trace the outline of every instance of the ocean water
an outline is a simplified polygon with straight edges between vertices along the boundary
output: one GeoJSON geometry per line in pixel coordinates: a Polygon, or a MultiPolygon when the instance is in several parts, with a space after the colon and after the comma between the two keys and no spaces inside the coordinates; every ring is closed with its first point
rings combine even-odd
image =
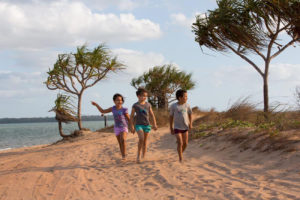
{"type": "MultiPolygon", "coordinates": [[[[10,149],[45,144],[50,144],[59,140],[63,138],[59,135],[58,126],[58,122],[47,122],[45,123],[26,123],[4,124],[0,124],[0,150],[10,149]]],[[[83,127],[88,128],[93,131],[100,129],[104,127],[104,121],[82,121],[83,127]]],[[[79,128],[78,127],[77,123],[71,123],[69,124],[63,124],[63,130],[65,134],[67,134],[79,128]]],[[[113,125],[114,121],[107,121],[108,126],[113,125]]]]}

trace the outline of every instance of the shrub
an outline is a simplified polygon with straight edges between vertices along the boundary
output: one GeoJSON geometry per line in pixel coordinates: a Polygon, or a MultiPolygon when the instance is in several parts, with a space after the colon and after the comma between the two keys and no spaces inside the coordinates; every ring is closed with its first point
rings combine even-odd
{"type": "Polygon", "coordinates": [[[239,99],[231,105],[229,109],[224,113],[224,117],[227,118],[229,118],[235,120],[240,120],[245,121],[245,120],[249,121],[253,121],[255,118],[257,112],[256,105],[250,102],[249,97],[244,97],[246,98],[241,98],[239,99]]]}

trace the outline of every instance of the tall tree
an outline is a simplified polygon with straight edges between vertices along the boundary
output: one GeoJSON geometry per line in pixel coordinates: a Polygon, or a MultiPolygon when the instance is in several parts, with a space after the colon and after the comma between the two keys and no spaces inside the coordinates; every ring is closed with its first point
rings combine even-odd
{"type": "Polygon", "coordinates": [[[131,85],[136,88],[142,87],[146,89],[149,93],[149,101],[154,107],[159,108],[164,108],[162,109],[168,108],[169,103],[175,100],[174,92],[179,89],[184,89],[189,90],[195,88],[195,82],[191,79],[192,73],[188,73],[179,70],[174,66],[170,64],[169,65],[157,66],[153,67],[147,72],[137,78],[132,79],[131,85]]]}
{"type": "Polygon", "coordinates": [[[101,44],[93,49],[94,50],[90,50],[84,45],[77,48],[77,53],[63,54],[58,55],[58,59],[54,65],[53,69],[49,69],[47,81],[45,83],[48,89],[52,90],[56,90],[58,89],[75,96],[78,98],[77,109],[78,126],[80,130],[82,129],[81,114],[81,103],[83,94],[86,89],[92,87],[101,80],[107,77],[108,73],[123,69],[124,65],[119,62],[116,57],[113,57],[108,49],[105,45],[101,44]]]}
{"type": "Polygon", "coordinates": [[[232,51],[247,62],[261,75],[263,82],[264,112],[269,112],[268,82],[269,68],[271,60],[280,54],[287,48],[295,43],[300,41],[300,0],[217,0],[218,8],[208,12],[205,16],[201,15],[196,16],[196,22],[193,23],[192,30],[195,34],[195,41],[199,43],[200,47],[204,46],[213,50],[223,52],[232,51]],[[264,67],[259,67],[248,55],[249,53],[254,54],[263,59],[264,63],[264,67]],[[283,43],[284,40],[279,40],[279,35],[285,31],[289,37],[289,42],[283,43]]]}

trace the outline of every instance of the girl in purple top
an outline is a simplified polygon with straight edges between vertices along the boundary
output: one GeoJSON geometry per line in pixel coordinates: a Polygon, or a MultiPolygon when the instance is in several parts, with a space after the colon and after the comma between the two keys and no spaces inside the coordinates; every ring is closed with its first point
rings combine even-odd
{"type": "Polygon", "coordinates": [[[125,143],[127,132],[128,134],[128,123],[130,119],[127,108],[122,107],[124,100],[123,96],[120,94],[116,94],[113,96],[113,100],[115,104],[116,105],[107,109],[103,109],[96,103],[92,101],[92,105],[96,106],[101,113],[107,113],[112,112],[114,117],[114,123],[115,121],[114,127],[114,131],[119,144],[120,150],[122,155],[122,159],[125,160],[126,158],[126,143],[125,143]]]}

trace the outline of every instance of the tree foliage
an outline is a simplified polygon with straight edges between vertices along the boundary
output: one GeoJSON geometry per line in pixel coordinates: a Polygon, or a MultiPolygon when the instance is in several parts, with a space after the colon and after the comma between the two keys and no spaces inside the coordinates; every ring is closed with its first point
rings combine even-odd
{"type": "Polygon", "coordinates": [[[66,95],[58,93],[57,98],[55,101],[55,106],[49,111],[54,111],[56,114],[56,120],[59,121],[66,123],[73,121],[78,121],[77,117],[76,116],[76,108],[71,101],[71,96],[66,95]]]}
{"type": "Polygon", "coordinates": [[[153,67],[147,72],[137,78],[132,79],[131,85],[136,88],[142,87],[146,89],[149,93],[149,101],[154,107],[159,108],[167,108],[169,103],[175,100],[174,92],[179,89],[183,89],[188,90],[195,88],[195,82],[191,80],[192,74],[188,73],[179,70],[174,66],[170,64],[169,65],[157,66],[153,67]]]}
{"type": "Polygon", "coordinates": [[[61,90],[78,98],[77,111],[78,125],[80,130],[82,128],[81,121],[81,102],[83,93],[86,89],[91,87],[98,83],[101,80],[107,77],[108,73],[123,69],[124,65],[119,62],[116,57],[113,57],[108,49],[105,45],[101,44],[93,49],[94,50],[89,50],[85,45],[78,47],[76,53],[63,54],[59,54],[57,60],[52,69],[49,69],[47,81],[45,83],[48,89],[53,90],[61,90]]]}
{"type": "Polygon", "coordinates": [[[76,107],[72,104],[71,100],[71,96],[66,95],[58,93],[57,98],[55,101],[55,106],[49,111],[52,111],[56,113],[55,119],[58,121],[59,129],[60,136],[64,138],[72,136],[72,134],[70,135],[65,135],[63,132],[62,127],[62,123],[77,122],[78,122],[78,118],[76,116],[76,111],[75,113],[76,107]]]}
{"type": "Polygon", "coordinates": [[[192,25],[192,30],[195,34],[195,41],[199,43],[200,47],[204,46],[212,50],[224,52],[232,51],[246,61],[260,74],[263,79],[264,87],[264,111],[268,112],[268,74],[270,61],[277,56],[287,48],[295,43],[300,41],[300,0],[217,0],[218,9],[208,11],[205,16],[201,15],[196,16],[196,22],[192,25]],[[261,57],[265,63],[265,67],[259,67],[246,55],[250,53],[255,54],[261,57]],[[287,43],[283,43],[278,37],[281,32],[286,32],[290,39],[287,43]]]}

